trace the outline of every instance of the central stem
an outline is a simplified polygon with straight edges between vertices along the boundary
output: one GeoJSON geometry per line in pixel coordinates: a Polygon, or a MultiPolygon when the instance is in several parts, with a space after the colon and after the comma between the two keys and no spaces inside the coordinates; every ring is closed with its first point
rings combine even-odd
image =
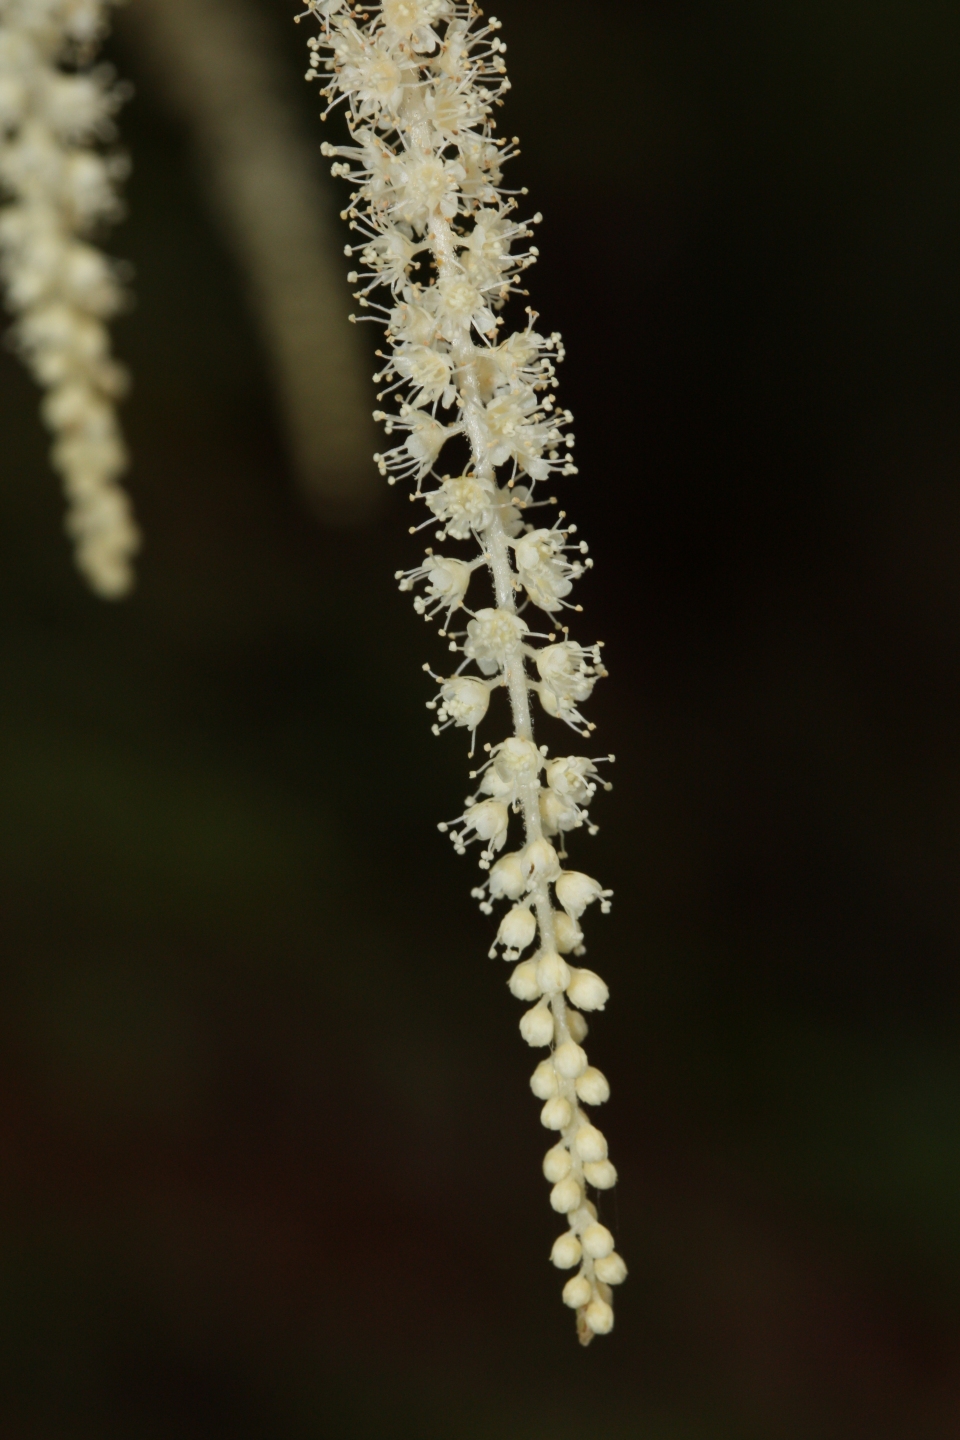
{"type": "MultiPolygon", "coordinates": [[[[461,325],[450,343],[459,393],[464,431],[469,442],[476,479],[497,495],[500,486],[490,456],[491,443],[475,363],[478,352],[468,325],[461,325]]],[[[493,507],[491,523],[479,534],[491,576],[497,608],[516,615],[516,578],[500,505],[493,507]]],[[[503,670],[516,737],[534,741],[524,643],[519,640],[505,649],[503,670]]],[[[464,275],[457,254],[455,235],[448,220],[435,209],[430,218],[429,234],[439,279],[464,275]]],[[[573,1079],[558,1076],[559,1092],[569,1103],[572,1119],[561,1133],[571,1155],[571,1172],[585,1198],[586,1190],[582,1162],[572,1141],[585,1121],[573,1079]]],[[[433,154],[430,125],[422,111],[419,88],[410,87],[403,109],[409,128],[403,142],[410,151],[433,154]]],[[[540,810],[540,782],[537,774],[523,775],[518,788],[527,845],[543,838],[540,810]]],[[[547,880],[538,876],[530,889],[544,953],[556,952],[555,914],[547,880]]],[[[562,991],[550,997],[557,1045],[571,1040],[565,995],[562,991]]],[[[594,1217],[583,1205],[567,1217],[572,1229],[580,1234],[594,1217]]],[[[593,1281],[593,1261],[583,1256],[583,1271],[593,1281]]]]}

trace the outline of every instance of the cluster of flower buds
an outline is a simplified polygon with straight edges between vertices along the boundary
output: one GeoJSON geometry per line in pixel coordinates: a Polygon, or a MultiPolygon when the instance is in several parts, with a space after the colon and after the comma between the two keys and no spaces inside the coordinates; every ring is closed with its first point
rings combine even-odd
{"type": "Polygon", "coordinates": [[[343,104],[351,143],[323,146],[335,172],[355,187],[344,215],[358,239],[346,249],[358,265],[349,275],[362,316],[382,322],[388,339],[377,381],[396,409],[375,414],[400,442],[374,458],[389,481],[413,484],[411,499],[424,501],[432,540],[472,548],[468,554],[427,551],[422,564],[395,577],[427,621],[437,618],[459,663],[453,675],[430,674],[438,685],[435,732],[458,726],[475,735],[498,688],[507,691],[513,726],[507,739],[484,747],[486,761],[470,775],[478,784],[459,819],[441,825],[461,853],[476,840],[485,883],[473,892],[485,914],[506,901],[493,949],[513,964],[509,990],[529,1006],[519,1026],[530,1046],[550,1048],[531,1078],[544,1126],[557,1137],[543,1163],[552,1205],[567,1223],[550,1256],[557,1268],[576,1271],[563,1290],[583,1343],[613,1327],[612,1288],[627,1272],[588,1192],[609,1190],[617,1180],[604,1137],[587,1112],[610,1095],[606,1078],[586,1061],[587,1013],[605,1008],[608,988],[595,972],[569,962],[585,953],[580,920],[591,903],[608,911],[611,892],[585,874],[564,868],[566,835],[590,824],[588,811],[599,784],[596,758],[552,754],[533,740],[531,699],[582,737],[593,730],[579,710],[604,672],[599,644],[585,646],[556,630],[537,631],[524,616],[538,609],[552,626],[562,610],[580,611],[567,597],[592,562],[562,511],[552,524],[532,523],[531,512],[557,503],[536,489],[555,476],[573,476],[571,415],[555,406],[556,368],[564,353],[559,336],[538,334],[529,308],[522,328],[506,335],[504,309],[537,257],[532,221],[518,220],[516,195],[503,188],[502,167],[517,145],[495,137],[494,112],[508,88],[500,24],[469,0],[387,0],[366,6],[348,0],[306,0],[320,32],[311,36],[309,78],[322,80],[327,113],[343,104]],[[441,454],[451,442],[463,457],[450,474],[440,470],[441,454]],[[476,573],[486,574],[490,594],[468,603],[476,573]],[[521,848],[503,854],[514,823],[522,830],[521,848]],[[465,628],[451,633],[451,621],[462,613],[465,628]]]}
{"type": "Polygon", "coordinates": [[[10,200],[0,213],[0,267],[8,307],[16,316],[11,339],[46,394],[41,415],[55,438],[51,459],[62,478],[68,502],[66,529],[75,543],[77,564],[92,588],[105,599],[121,596],[132,586],[132,557],[140,543],[127,496],[117,483],[128,462],[114,407],[126,386],[126,374],[111,356],[106,321],[123,305],[123,294],[114,265],[84,237],[121,213],[116,188],[126,169],[123,157],[100,154],[95,143],[113,138],[113,117],[126,92],[103,66],[90,68],[112,0],[0,0],[0,185],[10,200]]]}

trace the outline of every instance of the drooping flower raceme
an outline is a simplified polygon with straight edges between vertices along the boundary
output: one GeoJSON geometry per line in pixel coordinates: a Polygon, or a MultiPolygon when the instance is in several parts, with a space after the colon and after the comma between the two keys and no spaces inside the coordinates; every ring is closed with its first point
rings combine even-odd
{"type": "Polygon", "coordinates": [[[101,154],[96,143],[113,138],[112,119],[125,94],[107,67],[90,67],[105,27],[110,0],[0,0],[0,187],[9,201],[0,212],[0,269],[8,308],[13,314],[12,341],[45,393],[41,415],[54,437],[51,461],[62,477],[68,504],[66,527],[75,544],[77,564],[93,590],[107,599],[124,595],[132,584],[131,560],[140,540],[128,499],[117,482],[128,462],[114,407],[126,384],[126,374],[111,356],[106,321],[119,309],[123,296],[114,265],[86,237],[120,212],[116,187],[124,172],[122,157],[101,154]]]}
{"type": "Polygon", "coordinates": [[[437,617],[459,662],[453,675],[437,675],[436,732],[455,725],[476,734],[499,687],[507,690],[513,734],[484,748],[485,761],[470,776],[479,783],[459,819],[442,826],[460,853],[476,842],[485,881],[474,893],[485,913],[506,902],[494,945],[514,967],[508,986],[528,1007],[519,1025],[527,1044],[549,1050],[530,1080],[545,1128],[556,1135],[543,1163],[553,1207],[567,1224],[550,1254],[557,1268],[574,1272],[563,1290],[583,1343],[613,1327],[612,1289],[627,1273],[588,1193],[611,1188],[617,1180],[604,1137],[588,1113],[610,1095],[606,1078],[586,1060],[587,1012],[603,1010],[609,993],[601,977],[571,961],[583,955],[582,917],[590,904],[608,910],[610,893],[588,875],[566,868],[565,836],[585,826],[598,783],[597,760],[579,755],[553,755],[533,738],[531,697],[581,739],[593,731],[579,710],[604,672],[599,644],[584,645],[557,631],[574,584],[591,563],[571,524],[543,520],[536,488],[556,475],[573,476],[571,416],[555,404],[556,366],[563,354],[559,335],[541,335],[531,310],[522,328],[508,333],[502,311],[537,255],[531,224],[516,217],[516,201],[502,186],[502,167],[516,143],[495,138],[493,112],[508,88],[498,21],[457,0],[388,0],[364,7],[345,0],[307,0],[320,32],[309,37],[309,79],[322,78],[328,111],[345,102],[351,144],[322,147],[354,189],[345,214],[357,239],[347,247],[359,306],[384,322],[388,346],[378,378],[393,408],[377,414],[397,443],[375,458],[387,480],[411,482],[444,553],[428,548],[423,564],[396,577],[427,621],[437,617]],[[476,571],[486,571],[491,594],[469,601],[476,571]],[[444,472],[443,450],[461,456],[444,472]],[[463,629],[449,633],[452,618],[463,615],[463,629]],[[522,831],[507,849],[517,820],[522,831]]]}

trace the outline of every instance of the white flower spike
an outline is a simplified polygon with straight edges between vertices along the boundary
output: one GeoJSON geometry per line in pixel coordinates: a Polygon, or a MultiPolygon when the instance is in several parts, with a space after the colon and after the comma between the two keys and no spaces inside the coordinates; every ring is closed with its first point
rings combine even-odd
{"type": "Polygon", "coordinates": [[[96,142],[113,137],[113,117],[125,95],[105,66],[91,67],[113,0],[0,0],[0,186],[7,202],[0,211],[0,269],[7,307],[15,316],[10,339],[46,395],[40,413],[55,439],[50,459],[62,478],[68,504],[65,526],[75,545],[76,563],[92,589],[104,599],[124,596],[133,584],[132,557],[139,547],[139,533],[126,495],[117,482],[128,464],[114,406],[126,387],[126,373],[111,357],[106,321],[120,309],[124,299],[115,268],[85,237],[96,227],[118,216],[117,186],[126,169],[122,158],[99,153],[96,142]]]}
{"type": "Polygon", "coordinates": [[[617,1181],[605,1138],[585,1109],[609,1098],[607,1079],[587,1061],[585,1011],[602,1011],[610,994],[599,976],[563,958],[584,953],[580,918],[595,900],[606,913],[611,893],[589,876],[563,868],[565,836],[590,825],[588,810],[598,788],[597,760],[575,755],[553,758],[533,741],[531,693],[546,713],[583,736],[594,729],[579,712],[604,672],[599,644],[585,645],[551,630],[561,613],[581,610],[567,597],[593,562],[561,512],[553,523],[529,523],[525,513],[557,502],[535,497],[536,486],[554,475],[573,476],[571,415],[555,406],[556,366],[564,356],[560,336],[537,334],[532,310],[521,330],[506,334],[504,307],[537,257],[532,225],[516,218],[516,200],[502,186],[502,167],[517,143],[496,139],[493,112],[509,87],[497,19],[483,20],[474,0],[384,0],[367,8],[351,0],[306,0],[320,31],[309,38],[309,79],[323,78],[326,112],[344,103],[351,144],[322,147],[354,189],[344,215],[358,239],[346,252],[360,261],[348,277],[360,307],[382,317],[388,345],[377,379],[397,409],[375,415],[402,442],[374,458],[389,482],[410,481],[429,512],[423,524],[445,543],[476,546],[469,558],[427,550],[423,565],[396,574],[402,590],[425,584],[413,603],[423,618],[442,617],[444,632],[461,611],[468,617],[448,647],[462,657],[455,674],[438,682],[436,734],[452,725],[477,732],[499,687],[509,696],[513,733],[485,749],[487,760],[470,775],[479,785],[457,821],[442,824],[460,854],[476,839],[486,880],[474,893],[484,914],[506,901],[493,948],[514,964],[508,988],[528,1006],[519,1029],[531,1048],[550,1047],[530,1080],[544,1127],[557,1137],[543,1164],[552,1206],[566,1221],[549,1257],[560,1270],[576,1270],[562,1290],[565,1303],[575,1309],[582,1344],[613,1328],[612,1289],[627,1272],[587,1190],[607,1191],[617,1181]],[[442,450],[455,436],[471,457],[460,473],[437,473],[442,450]],[[490,596],[472,600],[482,566],[489,575],[490,596]],[[530,621],[539,610],[546,634],[530,621]],[[512,834],[518,849],[501,854],[512,834]]]}

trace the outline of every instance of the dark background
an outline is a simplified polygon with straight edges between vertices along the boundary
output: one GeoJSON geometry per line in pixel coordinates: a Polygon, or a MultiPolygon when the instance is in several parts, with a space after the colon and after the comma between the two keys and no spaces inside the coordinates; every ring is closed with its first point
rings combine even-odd
{"type": "MultiPolygon", "coordinates": [[[[546,1254],[557,1228],[538,1167],[544,1143],[504,966],[485,960],[491,930],[468,897],[475,873],[435,830],[466,793],[463,736],[430,737],[421,664],[444,653],[395,590],[392,571],[417,555],[402,494],[366,530],[323,530],[296,489],[244,287],[210,213],[190,138],[167,116],[122,28],[112,54],[138,85],[123,126],[134,160],[129,219],[109,243],[136,265],[138,305],[116,331],[137,383],[124,415],[136,460],[130,483],[147,537],[135,599],[113,607],[89,597],[72,569],[32,385],[9,356],[0,361],[0,668],[0,937],[3,959],[0,1419],[9,1440],[538,1440],[580,1432],[625,1440],[948,1440],[960,1431],[960,1078],[957,981],[960,758],[960,17],[949,0],[590,4],[502,0],[514,89],[504,120],[525,142],[513,173],[545,215],[533,302],[569,344],[561,395],[576,413],[581,476],[562,491],[598,562],[582,589],[582,638],[605,637],[610,675],[590,710],[618,763],[596,841],[576,841],[575,860],[618,891],[611,918],[590,917],[590,958],[614,992],[589,1041],[615,1092],[603,1118],[622,1181],[603,1206],[631,1269],[612,1336],[581,1352],[546,1254]]],[[[263,0],[283,35],[296,88],[307,38],[281,0],[263,0]]]]}

